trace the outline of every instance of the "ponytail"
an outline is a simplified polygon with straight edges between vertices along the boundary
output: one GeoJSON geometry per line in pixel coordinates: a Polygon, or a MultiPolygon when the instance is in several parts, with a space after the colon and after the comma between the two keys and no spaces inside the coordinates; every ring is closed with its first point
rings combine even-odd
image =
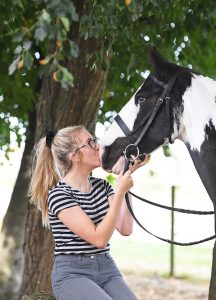
{"type": "Polygon", "coordinates": [[[59,179],[59,177],[56,172],[54,166],[54,161],[53,156],[51,150],[47,147],[46,143],[46,139],[44,136],[39,142],[36,146],[34,150],[35,150],[34,161],[33,160],[35,167],[32,176],[29,189],[30,202],[34,204],[42,213],[42,221],[45,226],[49,224],[48,216],[48,212],[47,197],[48,190],[55,186],[59,179]]]}
{"type": "Polygon", "coordinates": [[[54,136],[50,147],[47,144],[46,137],[42,138],[39,142],[34,149],[33,172],[32,177],[30,182],[29,191],[30,202],[34,204],[42,213],[42,219],[43,225],[49,227],[48,205],[47,201],[48,195],[48,191],[57,184],[61,177],[65,176],[72,167],[72,162],[68,158],[69,154],[77,149],[79,144],[79,140],[75,134],[86,127],[80,125],[78,126],[73,126],[64,128],[58,131],[56,135],[54,136]]]}

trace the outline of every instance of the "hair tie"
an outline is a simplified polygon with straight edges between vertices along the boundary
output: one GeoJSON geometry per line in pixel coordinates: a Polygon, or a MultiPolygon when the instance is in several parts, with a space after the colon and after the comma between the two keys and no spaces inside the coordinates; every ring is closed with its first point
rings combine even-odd
{"type": "Polygon", "coordinates": [[[46,146],[51,149],[52,143],[54,138],[58,131],[56,130],[54,131],[48,131],[46,135],[46,146]]]}

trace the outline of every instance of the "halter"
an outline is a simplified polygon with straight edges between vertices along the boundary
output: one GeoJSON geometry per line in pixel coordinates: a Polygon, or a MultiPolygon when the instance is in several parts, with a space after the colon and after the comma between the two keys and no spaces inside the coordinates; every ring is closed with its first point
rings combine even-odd
{"type": "MultiPolygon", "coordinates": [[[[166,126],[168,133],[167,137],[168,137],[170,143],[173,143],[171,136],[171,128],[170,105],[170,98],[169,96],[172,90],[174,84],[177,78],[177,73],[175,73],[168,82],[167,84],[164,83],[151,74],[150,73],[149,78],[153,80],[156,84],[163,88],[163,90],[155,105],[147,114],[144,118],[140,125],[135,129],[131,131],[129,129],[125,123],[119,115],[117,115],[114,119],[125,135],[126,137],[131,135],[138,131],[139,129],[143,127],[143,128],[140,135],[137,139],[134,144],[129,144],[125,149],[123,152],[126,160],[127,161],[129,161],[134,160],[144,154],[139,154],[139,150],[138,145],[148,130],[152,122],[155,118],[158,111],[160,107],[163,103],[165,100],[166,106],[166,126]],[[130,148],[132,147],[136,148],[136,150],[137,154],[135,159],[131,159],[127,153],[128,149],[130,148]]],[[[126,163],[129,165],[129,162],[126,163]]]]}

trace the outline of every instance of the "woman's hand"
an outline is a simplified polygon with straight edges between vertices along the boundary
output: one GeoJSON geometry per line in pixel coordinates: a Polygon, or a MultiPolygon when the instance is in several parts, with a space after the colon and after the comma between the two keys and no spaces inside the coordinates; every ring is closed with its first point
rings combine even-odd
{"type": "Polygon", "coordinates": [[[115,192],[116,190],[116,195],[120,195],[124,196],[124,194],[128,192],[128,191],[133,185],[133,180],[131,176],[131,170],[129,170],[124,173],[126,174],[123,174],[123,170],[118,176],[116,181],[116,185],[115,192]]]}
{"type": "MultiPolygon", "coordinates": [[[[149,162],[150,160],[150,155],[148,154],[144,157],[146,158],[142,161],[136,160],[132,163],[134,164],[130,164],[129,169],[131,172],[132,173],[139,168],[143,166],[149,162]]],[[[132,158],[136,158],[134,157],[132,156],[132,158]]]]}

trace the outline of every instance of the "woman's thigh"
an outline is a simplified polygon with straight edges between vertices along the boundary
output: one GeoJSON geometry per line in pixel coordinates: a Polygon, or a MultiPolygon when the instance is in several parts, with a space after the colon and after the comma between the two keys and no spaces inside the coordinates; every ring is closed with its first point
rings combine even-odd
{"type": "Polygon", "coordinates": [[[95,264],[97,262],[88,257],[83,258],[80,256],[58,256],[53,265],[52,275],[51,277],[53,292],[57,300],[95,300],[113,300],[95,281],[96,276],[95,269],[96,271],[95,264]]]}
{"type": "Polygon", "coordinates": [[[103,288],[103,290],[112,298],[110,299],[121,300],[138,300],[138,299],[131,290],[128,286],[124,280],[125,279],[118,277],[120,278],[112,278],[103,288]]]}
{"type": "Polygon", "coordinates": [[[72,278],[64,281],[58,284],[58,286],[53,287],[53,291],[55,296],[57,300],[108,300],[112,300],[112,298],[93,281],[89,279],[85,278],[72,278]]]}

